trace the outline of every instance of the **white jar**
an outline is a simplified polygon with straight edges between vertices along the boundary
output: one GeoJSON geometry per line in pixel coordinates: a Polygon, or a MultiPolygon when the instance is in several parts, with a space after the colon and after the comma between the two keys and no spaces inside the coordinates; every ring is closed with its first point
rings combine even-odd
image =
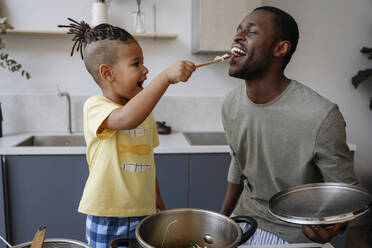
{"type": "Polygon", "coordinates": [[[98,1],[99,2],[94,2],[92,6],[92,13],[91,26],[93,27],[103,23],[108,23],[108,11],[106,3],[98,1]]]}

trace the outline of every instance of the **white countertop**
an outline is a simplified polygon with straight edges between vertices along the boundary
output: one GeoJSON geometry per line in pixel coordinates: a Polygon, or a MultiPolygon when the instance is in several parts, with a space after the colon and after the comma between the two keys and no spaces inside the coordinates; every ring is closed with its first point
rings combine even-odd
{"type": "MultiPolygon", "coordinates": [[[[70,147],[60,146],[56,147],[36,146],[28,146],[16,147],[17,144],[34,135],[67,135],[62,133],[51,133],[35,134],[30,133],[26,134],[20,134],[8,135],[0,138],[0,155],[53,155],[73,154],[77,155],[86,153],[86,147],[68,146],[70,147]]],[[[159,135],[160,145],[154,149],[154,154],[178,154],[201,153],[229,153],[229,147],[226,145],[205,145],[193,146],[189,144],[181,132],[174,132],[168,135],[159,135]]],[[[348,143],[350,150],[355,151],[356,149],[356,145],[348,143]]],[[[82,133],[76,133],[72,135],[82,135],[82,133]]]]}
{"type": "MultiPolygon", "coordinates": [[[[40,155],[73,154],[77,155],[86,153],[86,147],[72,147],[74,146],[67,147],[61,146],[57,147],[35,146],[30,146],[16,147],[17,144],[34,135],[67,135],[60,133],[50,133],[46,134],[18,134],[5,136],[0,139],[0,155],[40,155]]],[[[199,153],[229,153],[229,147],[226,145],[211,145],[193,146],[189,144],[181,132],[174,132],[168,135],[159,135],[159,139],[160,145],[154,149],[154,154],[166,154],[199,153]]],[[[82,135],[80,132],[73,135],[82,135]]]]}

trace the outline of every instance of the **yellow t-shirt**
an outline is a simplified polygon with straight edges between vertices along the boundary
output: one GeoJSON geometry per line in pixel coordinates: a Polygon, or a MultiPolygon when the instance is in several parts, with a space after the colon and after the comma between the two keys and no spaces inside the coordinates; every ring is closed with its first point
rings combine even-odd
{"type": "Polygon", "coordinates": [[[97,134],[98,129],[102,123],[114,109],[124,107],[111,101],[103,96],[92,96],[84,103],[84,134],[87,145],[87,151],[86,156],[89,167],[89,174],[80,203],[78,211],[86,214],[98,216],[111,216],[120,217],[141,216],[155,213],[156,209],[156,186],[155,167],[153,150],[159,143],[156,126],[153,116],[150,114],[137,128],[129,130],[115,130],[105,129],[101,133],[97,134]]]}

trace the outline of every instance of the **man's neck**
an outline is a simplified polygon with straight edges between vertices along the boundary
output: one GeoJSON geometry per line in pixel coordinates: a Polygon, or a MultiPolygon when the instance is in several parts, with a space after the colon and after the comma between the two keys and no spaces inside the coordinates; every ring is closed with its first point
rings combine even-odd
{"type": "Polygon", "coordinates": [[[257,104],[264,104],[270,102],[278,96],[286,89],[290,82],[290,79],[286,78],[282,73],[274,76],[268,75],[264,77],[252,80],[246,80],[246,91],[247,95],[251,101],[257,104]]]}

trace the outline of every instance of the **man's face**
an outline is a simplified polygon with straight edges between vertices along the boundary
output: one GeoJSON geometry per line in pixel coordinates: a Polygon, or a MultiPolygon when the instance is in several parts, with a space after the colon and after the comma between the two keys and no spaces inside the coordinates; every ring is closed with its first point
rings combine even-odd
{"type": "Polygon", "coordinates": [[[238,26],[236,35],[233,37],[232,50],[233,57],[230,60],[229,76],[245,79],[254,79],[263,75],[266,73],[270,66],[273,58],[273,47],[275,43],[275,39],[274,14],[263,10],[254,11],[244,18],[242,22],[238,26]]]}

